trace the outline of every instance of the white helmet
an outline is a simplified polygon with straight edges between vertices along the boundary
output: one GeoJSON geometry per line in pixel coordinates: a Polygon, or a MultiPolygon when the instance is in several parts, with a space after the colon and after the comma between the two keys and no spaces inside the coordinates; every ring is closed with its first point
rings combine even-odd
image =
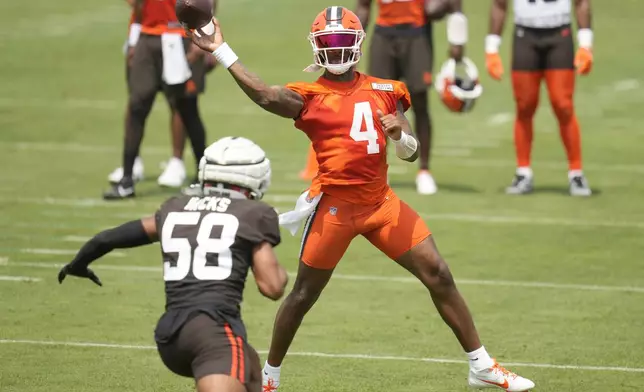
{"type": "Polygon", "coordinates": [[[271,171],[270,162],[262,148],[250,140],[242,137],[224,137],[207,147],[199,164],[198,178],[203,188],[205,182],[214,183],[221,183],[235,185],[250,190],[252,199],[260,199],[269,187],[271,178],[271,171]]]}
{"type": "Polygon", "coordinates": [[[481,95],[483,90],[478,80],[478,70],[475,64],[469,58],[463,57],[462,62],[464,69],[465,75],[461,77],[456,74],[456,70],[457,62],[453,59],[448,59],[443,65],[440,72],[436,77],[435,87],[438,92],[443,103],[453,112],[469,112],[473,107],[475,102],[481,95]]]}

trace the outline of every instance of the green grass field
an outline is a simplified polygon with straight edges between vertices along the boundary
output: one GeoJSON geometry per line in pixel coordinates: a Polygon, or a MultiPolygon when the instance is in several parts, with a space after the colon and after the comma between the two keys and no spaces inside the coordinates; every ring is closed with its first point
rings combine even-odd
{"type": "MultiPolygon", "coordinates": [[[[415,165],[391,159],[391,174],[396,191],[425,217],[471,308],[487,349],[501,362],[536,382],[538,391],[638,391],[644,382],[644,152],[644,95],[639,78],[644,64],[644,26],[640,22],[644,5],[638,0],[595,1],[596,61],[592,75],[579,80],[576,101],[583,134],[585,170],[596,196],[585,200],[567,197],[566,163],[557,128],[544,93],[537,117],[534,165],[537,192],[528,197],[510,197],[502,193],[514,171],[512,132],[513,102],[508,78],[498,84],[483,74],[484,96],[472,113],[461,117],[447,112],[431,92],[436,134],[433,168],[440,190],[436,196],[420,197],[414,190],[415,165]]],[[[109,172],[120,163],[123,115],[126,99],[122,47],[129,13],[124,2],[31,0],[27,9],[21,2],[0,2],[0,303],[0,392],[191,391],[192,383],[165,370],[154,349],[152,331],[165,303],[158,246],[113,253],[95,264],[104,288],[72,278],[61,286],[56,282],[57,266],[70,260],[83,241],[99,230],[154,212],[159,203],[173,192],[157,188],[158,163],[170,156],[168,112],[161,96],[149,120],[143,151],[147,180],[137,188],[140,197],[134,201],[108,204],[99,199],[109,172]],[[33,281],[17,281],[12,277],[30,277],[33,281]]],[[[360,238],[352,245],[320,301],[305,320],[283,368],[281,391],[465,391],[467,370],[464,354],[434,309],[424,288],[360,238]]],[[[277,83],[314,78],[300,72],[312,59],[306,35],[314,14],[329,4],[318,0],[221,1],[220,18],[227,39],[244,63],[267,81],[277,83]]],[[[200,104],[210,140],[229,135],[248,136],[264,147],[274,163],[274,182],[266,201],[285,211],[307,185],[296,178],[307,152],[307,140],[289,121],[265,114],[244,96],[224,70],[219,69],[209,76],[207,92],[200,104]]],[[[267,348],[277,305],[260,296],[250,280],[243,309],[251,344],[261,351],[267,348]]],[[[469,54],[483,70],[483,38],[486,32],[488,0],[471,0],[465,5],[471,20],[469,54]]],[[[290,272],[296,270],[299,239],[286,233],[277,254],[290,272]]],[[[445,58],[444,24],[437,26],[437,65],[445,58]]],[[[504,59],[508,69],[510,34],[505,34],[504,59]]]]}

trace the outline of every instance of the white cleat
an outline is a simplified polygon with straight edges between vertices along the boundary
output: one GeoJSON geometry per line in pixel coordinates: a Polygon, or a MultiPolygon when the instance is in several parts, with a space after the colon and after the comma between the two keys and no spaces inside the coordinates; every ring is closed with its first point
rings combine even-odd
{"type": "Polygon", "coordinates": [[[178,188],[182,186],[186,178],[186,171],[185,166],[182,160],[174,157],[172,157],[167,163],[163,172],[159,177],[157,182],[161,186],[169,187],[174,188],[178,188]]]}
{"type": "Polygon", "coordinates": [[[276,392],[280,384],[278,375],[276,378],[269,376],[265,370],[263,370],[262,373],[262,391],[265,392],[276,392]]]}
{"type": "Polygon", "coordinates": [[[585,177],[582,175],[576,175],[569,179],[569,191],[571,196],[587,197],[592,195],[592,192],[585,177]]]}
{"type": "MultiPolygon", "coordinates": [[[[136,157],[133,167],[133,181],[136,182],[140,181],[144,179],[144,167],[142,159],[140,157],[136,157]]],[[[123,176],[123,167],[118,167],[111,172],[108,176],[108,181],[113,184],[118,184],[121,180],[123,176]]]]}
{"type": "Polygon", "coordinates": [[[426,170],[421,170],[417,175],[416,180],[416,184],[417,192],[422,195],[432,195],[438,192],[437,186],[430,172],[426,170]]]}
{"type": "Polygon", "coordinates": [[[509,371],[495,362],[493,367],[478,371],[471,368],[468,377],[468,383],[470,387],[477,389],[495,388],[504,390],[508,392],[521,392],[528,391],[535,387],[534,382],[509,371]]]}

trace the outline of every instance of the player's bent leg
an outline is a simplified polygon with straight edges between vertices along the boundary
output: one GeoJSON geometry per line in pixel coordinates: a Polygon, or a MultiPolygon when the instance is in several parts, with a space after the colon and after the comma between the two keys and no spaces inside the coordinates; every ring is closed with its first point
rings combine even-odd
{"type": "Polygon", "coordinates": [[[383,217],[381,227],[365,233],[365,237],[382,251],[418,278],[428,289],[432,299],[443,320],[450,326],[470,360],[469,385],[478,388],[504,388],[508,391],[526,391],[534,387],[534,383],[511,372],[498,365],[489,355],[481,343],[468,307],[457,289],[448,266],[441,256],[426,225],[416,212],[390,192],[387,200],[376,214],[383,217]]]}
{"type": "Polygon", "coordinates": [[[320,201],[315,211],[309,218],[305,224],[299,265],[293,288],[279,308],[276,316],[268,358],[263,369],[263,387],[266,392],[275,391],[280,383],[280,377],[281,365],[303,319],[307,313],[313,306],[326,286],[332,275],[335,267],[343,255],[356,234],[352,221],[353,211],[349,203],[324,195],[320,201]]]}

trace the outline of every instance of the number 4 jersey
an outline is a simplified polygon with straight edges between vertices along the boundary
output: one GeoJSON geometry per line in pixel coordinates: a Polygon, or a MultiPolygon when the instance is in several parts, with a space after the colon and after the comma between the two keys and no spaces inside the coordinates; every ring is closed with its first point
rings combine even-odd
{"type": "Polygon", "coordinates": [[[332,81],[322,77],[312,83],[288,83],[286,87],[300,94],[304,100],[304,107],[295,122],[295,127],[303,131],[310,139],[316,154],[319,170],[311,186],[309,196],[313,197],[322,192],[353,203],[367,205],[375,204],[383,200],[389,188],[387,184],[386,136],[378,118],[377,109],[386,114],[395,114],[399,103],[405,112],[410,106],[410,96],[406,86],[402,82],[371,77],[357,72],[354,80],[347,82],[332,81]]]}
{"type": "Polygon", "coordinates": [[[253,250],[256,245],[267,242],[274,246],[280,244],[280,235],[277,213],[273,208],[262,202],[246,199],[212,195],[203,197],[183,196],[172,198],[165,202],[156,213],[156,222],[163,257],[166,300],[166,312],[159,322],[155,335],[157,341],[161,343],[169,341],[185,322],[200,312],[209,314],[214,320],[230,324],[238,336],[246,336],[240,314],[240,307],[248,271],[253,262],[253,250]]]}

